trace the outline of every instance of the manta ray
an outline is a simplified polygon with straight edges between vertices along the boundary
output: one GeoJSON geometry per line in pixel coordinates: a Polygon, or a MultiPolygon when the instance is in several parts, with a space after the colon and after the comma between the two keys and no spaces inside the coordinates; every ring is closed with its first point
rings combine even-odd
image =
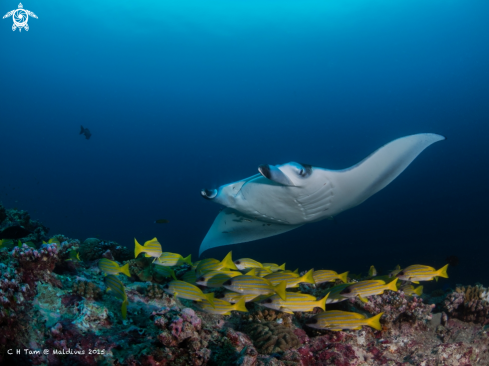
{"type": "Polygon", "coordinates": [[[425,149],[432,144],[446,138],[437,134],[423,133],[403,137],[386,144],[358,163],[349,168],[341,170],[331,170],[295,162],[278,165],[260,165],[258,169],[259,173],[248,178],[213,189],[203,189],[200,194],[205,198],[226,207],[219,213],[200,246],[199,256],[206,250],[216,247],[252,241],[284,233],[308,223],[317,222],[334,216],[363,202],[389,184],[425,149]]]}

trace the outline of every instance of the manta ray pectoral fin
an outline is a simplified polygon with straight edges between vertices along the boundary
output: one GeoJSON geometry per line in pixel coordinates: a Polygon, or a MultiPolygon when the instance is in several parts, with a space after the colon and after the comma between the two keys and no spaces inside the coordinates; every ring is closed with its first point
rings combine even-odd
{"type": "Polygon", "coordinates": [[[286,225],[270,223],[257,220],[243,215],[234,209],[227,208],[219,213],[200,246],[199,256],[206,250],[216,247],[241,243],[265,238],[283,233],[294,229],[302,225],[286,225]]]}
{"type": "Polygon", "coordinates": [[[385,145],[377,150],[359,163],[347,169],[338,171],[330,171],[333,182],[336,187],[335,192],[335,198],[336,202],[341,202],[341,211],[356,206],[386,186],[391,182],[408,167],[413,160],[425,149],[432,144],[438,141],[445,140],[445,136],[429,133],[424,133],[408,136],[397,139],[385,145]]]}
{"type": "Polygon", "coordinates": [[[261,165],[257,168],[262,176],[270,180],[279,184],[288,186],[292,186],[294,185],[291,181],[280,169],[275,166],[271,165],[261,165]]]}

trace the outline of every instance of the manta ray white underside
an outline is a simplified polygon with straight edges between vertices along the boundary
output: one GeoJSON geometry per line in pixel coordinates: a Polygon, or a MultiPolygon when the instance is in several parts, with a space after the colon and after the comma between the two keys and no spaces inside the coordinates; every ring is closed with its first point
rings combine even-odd
{"type": "Polygon", "coordinates": [[[227,207],[219,213],[203,241],[200,247],[199,255],[206,250],[215,247],[246,242],[269,237],[289,231],[307,223],[319,221],[358,205],[383,188],[393,180],[426,148],[435,142],[446,139],[441,135],[425,133],[399,138],[385,145],[357,164],[345,170],[330,170],[293,162],[280,165],[263,165],[258,168],[260,173],[240,181],[221,186],[216,190],[202,190],[203,197],[221,204],[227,207]]]}

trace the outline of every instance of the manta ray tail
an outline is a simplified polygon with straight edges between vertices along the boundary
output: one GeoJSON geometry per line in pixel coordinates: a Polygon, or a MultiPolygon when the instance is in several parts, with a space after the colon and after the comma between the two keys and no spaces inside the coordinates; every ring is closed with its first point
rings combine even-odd
{"type": "Polygon", "coordinates": [[[199,256],[206,250],[216,247],[252,241],[280,234],[294,229],[302,225],[285,225],[269,223],[252,219],[244,216],[239,212],[230,208],[226,208],[219,213],[200,246],[199,256]]]}

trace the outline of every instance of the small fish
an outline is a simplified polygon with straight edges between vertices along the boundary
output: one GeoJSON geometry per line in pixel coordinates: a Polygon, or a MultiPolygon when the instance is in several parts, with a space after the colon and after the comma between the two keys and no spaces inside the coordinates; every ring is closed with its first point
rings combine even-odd
{"type": "Polygon", "coordinates": [[[188,271],[182,276],[182,280],[189,283],[193,284],[197,283],[196,282],[197,277],[194,269],[188,271]]]}
{"type": "Polygon", "coordinates": [[[196,269],[200,262],[200,260],[198,261],[193,263],[192,268],[192,270],[196,270],[196,269]]]}
{"type": "Polygon", "coordinates": [[[277,293],[284,301],[286,298],[286,281],[281,281],[278,285],[274,286],[271,282],[264,278],[253,276],[245,275],[241,275],[228,280],[223,284],[226,289],[237,292],[241,294],[252,294],[265,295],[273,293],[277,293]]]}
{"type": "Polygon", "coordinates": [[[140,245],[135,238],[135,259],[141,252],[145,253],[145,257],[153,257],[156,259],[155,260],[162,255],[162,248],[156,237],[151,240],[145,242],[144,246],[140,245]]]}
{"type": "Polygon", "coordinates": [[[83,128],[85,127],[81,126],[80,135],[83,134],[87,140],[90,139],[91,135],[92,135],[89,130],[88,128],[83,128]]]}
{"type": "Polygon", "coordinates": [[[169,223],[169,220],[165,219],[157,219],[159,220],[155,220],[154,223],[160,224],[164,224],[169,223]]]}
{"type": "Polygon", "coordinates": [[[226,315],[231,315],[231,311],[249,312],[248,311],[245,306],[245,299],[241,298],[239,301],[234,304],[232,304],[224,300],[220,299],[214,299],[214,307],[206,300],[195,302],[195,305],[204,311],[211,314],[226,315]]]}
{"type": "Polygon", "coordinates": [[[222,286],[224,282],[231,278],[241,275],[241,273],[236,271],[232,271],[214,270],[215,271],[210,271],[203,274],[196,280],[196,284],[203,286],[217,288],[222,286]]]}
{"type": "Polygon", "coordinates": [[[299,270],[297,267],[294,271],[288,270],[283,270],[282,273],[290,273],[295,274],[298,278],[299,274],[299,270]]]}
{"type": "Polygon", "coordinates": [[[385,275],[381,276],[376,276],[369,279],[374,280],[381,280],[385,282],[386,284],[391,282],[397,278],[398,277],[390,277],[390,275],[385,275]]]}
{"type": "Polygon", "coordinates": [[[251,269],[244,274],[260,277],[266,277],[264,276],[274,273],[268,268],[253,268],[251,269]]]}
{"type": "Polygon", "coordinates": [[[396,268],[389,273],[389,277],[396,277],[397,274],[402,270],[399,264],[398,266],[397,264],[396,268]]]}
{"type": "Polygon", "coordinates": [[[175,275],[175,273],[173,269],[169,267],[158,265],[155,264],[157,263],[152,263],[156,266],[153,267],[153,271],[160,275],[164,277],[171,277],[175,280],[177,279],[175,275]]]}
{"type": "Polygon", "coordinates": [[[211,258],[201,260],[196,269],[196,272],[198,276],[206,272],[213,270],[225,269],[229,269],[238,270],[238,269],[232,260],[232,252],[229,252],[224,259],[220,263],[218,260],[211,258]]]}
{"type": "Polygon", "coordinates": [[[361,301],[365,303],[369,301],[365,297],[381,294],[386,290],[397,291],[397,281],[395,280],[387,284],[381,280],[365,280],[367,281],[362,281],[352,284],[341,291],[340,294],[345,297],[352,298],[358,296],[361,301]]]}
{"type": "Polygon", "coordinates": [[[268,268],[273,272],[282,271],[284,271],[286,263],[283,263],[280,267],[278,264],[272,263],[262,263],[263,267],[268,268]]]}
{"type": "Polygon", "coordinates": [[[423,286],[419,286],[415,288],[414,287],[413,285],[405,285],[400,288],[401,292],[402,290],[406,295],[411,296],[421,296],[423,292],[423,286]]]}
{"type": "Polygon", "coordinates": [[[218,297],[230,303],[234,303],[238,302],[241,298],[243,298],[245,302],[249,302],[261,296],[262,295],[254,294],[240,294],[233,291],[227,291],[218,297]]]}
{"type": "Polygon", "coordinates": [[[238,269],[239,270],[243,270],[249,268],[263,268],[263,266],[261,263],[250,258],[240,258],[242,259],[235,260],[234,263],[238,269]]]}
{"type": "Polygon", "coordinates": [[[192,265],[191,259],[191,255],[188,256],[184,258],[182,255],[176,253],[164,252],[163,252],[159,258],[155,261],[155,265],[156,264],[164,266],[179,266],[185,263],[189,265],[192,265]]]}
{"type": "Polygon", "coordinates": [[[347,298],[341,295],[340,292],[352,284],[350,283],[344,283],[346,284],[341,284],[328,289],[329,295],[327,299],[326,303],[329,304],[340,302],[347,300],[347,298]]]}
{"type": "Polygon", "coordinates": [[[0,248],[4,248],[11,249],[14,245],[14,241],[11,239],[4,239],[0,240],[0,248]]]}
{"type": "Polygon", "coordinates": [[[380,323],[380,318],[384,313],[380,313],[373,317],[367,319],[365,316],[357,313],[343,311],[333,310],[331,311],[326,311],[318,314],[312,318],[306,321],[306,325],[313,328],[320,329],[327,329],[337,331],[348,329],[357,330],[361,329],[363,325],[369,326],[377,330],[382,330],[382,327],[380,323]]]}
{"type": "Polygon", "coordinates": [[[264,278],[270,281],[274,286],[283,281],[286,281],[287,285],[287,288],[291,288],[298,287],[300,283],[308,283],[315,284],[313,276],[313,268],[306,273],[306,274],[301,277],[298,276],[293,273],[277,272],[267,275],[264,278]]]}
{"type": "Polygon", "coordinates": [[[299,312],[305,312],[312,311],[316,307],[318,307],[325,311],[326,302],[329,294],[328,294],[318,301],[314,296],[306,294],[290,292],[287,292],[285,301],[281,299],[278,295],[274,295],[264,300],[262,300],[259,304],[266,307],[288,313],[299,312]]]}
{"type": "Polygon", "coordinates": [[[48,241],[48,244],[50,244],[54,243],[58,245],[60,245],[60,242],[57,238],[53,237],[54,238],[50,238],[48,241]]]}
{"type": "Polygon", "coordinates": [[[31,241],[27,241],[29,242],[25,242],[26,245],[32,248],[36,248],[35,244],[31,241]]]}
{"type": "Polygon", "coordinates": [[[198,301],[207,300],[214,308],[214,293],[205,294],[196,286],[184,281],[177,280],[173,280],[165,285],[163,288],[164,291],[176,297],[192,300],[198,301]]]}
{"type": "MultiPolygon", "coordinates": [[[[372,265],[369,270],[368,275],[370,277],[372,277],[377,276],[377,272],[376,268],[372,265]]],[[[345,280],[344,282],[346,282],[345,280]]]]}
{"type": "Polygon", "coordinates": [[[109,274],[105,278],[105,283],[107,287],[107,291],[111,291],[115,296],[123,301],[122,304],[121,311],[123,319],[127,319],[127,309],[128,301],[124,286],[122,282],[114,275],[109,274]]]}
{"type": "Polygon", "coordinates": [[[98,263],[98,267],[107,275],[108,274],[117,276],[120,273],[122,273],[129,277],[131,277],[131,275],[129,269],[129,262],[122,266],[122,267],[116,262],[106,258],[101,258],[98,263]]]}
{"type": "Polygon", "coordinates": [[[68,261],[81,261],[80,256],[79,258],[79,253],[75,250],[71,250],[69,253],[69,259],[65,260],[68,261]]]}
{"type": "Polygon", "coordinates": [[[333,282],[337,280],[338,279],[345,283],[348,282],[347,277],[349,272],[348,271],[341,274],[338,274],[337,272],[330,270],[319,270],[313,272],[313,277],[316,284],[319,284],[327,282],[333,282]]]}
{"type": "Polygon", "coordinates": [[[448,264],[438,270],[432,267],[423,265],[413,265],[409,266],[398,273],[397,272],[397,277],[402,280],[417,283],[420,281],[428,281],[432,280],[436,277],[441,277],[448,278],[447,271],[448,264]]]}

